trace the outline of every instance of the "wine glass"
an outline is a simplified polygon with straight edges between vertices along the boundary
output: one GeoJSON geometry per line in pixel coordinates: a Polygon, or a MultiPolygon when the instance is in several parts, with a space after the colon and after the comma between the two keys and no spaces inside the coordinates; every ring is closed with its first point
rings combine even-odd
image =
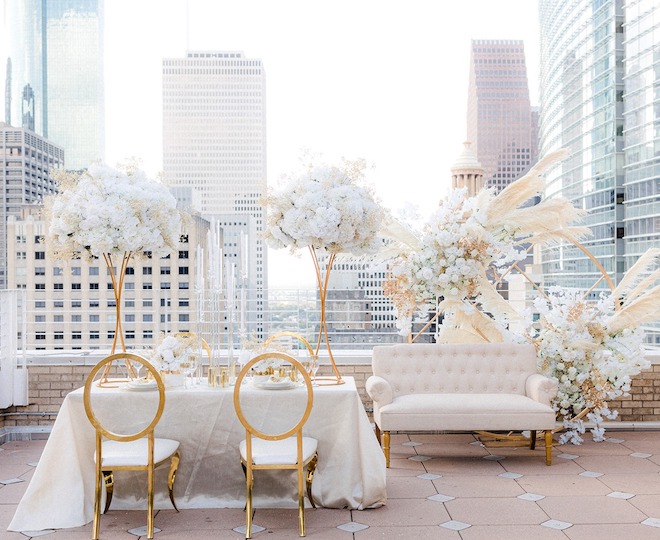
{"type": "Polygon", "coordinates": [[[184,374],[184,388],[187,388],[188,384],[188,377],[190,377],[192,386],[194,382],[193,376],[197,369],[199,360],[198,354],[194,352],[189,352],[191,353],[186,353],[185,357],[180,361],[180,366],[184,374]]]}
{"type": "Polygon", "coordinates": [[[312,378],[312,382],[313,386],[318,386],[318,384],[316,381],[316,375],[318,371],[319,367],[319,365],[318,358],[312,358],[311,369],[311,370],[310,374],[312,378]]]}

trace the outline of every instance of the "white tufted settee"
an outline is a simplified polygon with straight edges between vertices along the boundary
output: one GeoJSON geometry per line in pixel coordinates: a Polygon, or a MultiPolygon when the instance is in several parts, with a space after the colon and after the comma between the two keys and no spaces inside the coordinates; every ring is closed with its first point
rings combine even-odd
{"type": "Polygon", "coordinates": [[[550,403],[557,393],[557,382],[538,373],[536,352],[532,345],[495,343],[478,344],[402,344],[374,347],[372,359],[373,375],[366,381],[366,389],[373,401],[377,436],[383,447],[388,468],[390,460],[390,431],[531,431],[530,446],[534,449],[537,431],[545,431],[546,464],[551,465],[552,431],[556,424],[555,413],[550,403]]]}

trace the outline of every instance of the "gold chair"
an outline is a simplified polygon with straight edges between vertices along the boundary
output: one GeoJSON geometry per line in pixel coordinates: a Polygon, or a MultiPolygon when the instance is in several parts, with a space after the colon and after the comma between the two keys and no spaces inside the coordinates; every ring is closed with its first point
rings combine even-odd
{"type": "Polygon", "coordinates": [[[288,354],[279,352],[268,352],[259,355],[248,362],[239,373],[234,389],[234,405],[239,420],[246,430],[246,439],[240,443],[240,453],[241,461],[246,477],[246,539],[251,538],[253,512],[252,497],[255,470],[267,470],[280,469],[297,471],[299,535],[305,537],[305,519],[304,508],[305,482],[307,487],[306,492],[311,504],[315,508],[311,492],[312,481],[318,458],[317,451],[318,441],[310,437],[303,437],[302,430],[311,413],[313,402],[313,390],[310,376],[299,362],[288,354]],[[264,433],[252,425],[245,417],[241,403],[241,390],[244,377],[257,362],[273,358],[289,363],[302,375],[307,398],[304,412],[294,426],[284,432],[276,434],[264,433]],[[307,472],[305,481],[305,468],[307,472]]]}
{"type": "Polygon", "coordinates": [[[106,489],[106,502],[104,513],[109,509],[114,486],[113,472],[120,470],[147,470],[147,500],[148,504],[147,537],[152,540],[154,533],[154,515],[153,511],[154,493],[154,469],[169,461],[170,465],[168,479],[169,496],[173,506],[178,513],[173,494],[173,489],[177,470],[180,459],[178,441],[154,437],[154,430],[162,415],[165,403],[165,389],[164,384],[157,370],[147,361],[138,355],[126,353],[119,353],[108,356],[95,366],[87,377],[84,389],[84,406],[86,414],[96,432],[96,446],[95,457],[96,471],[94,513],[92,539],[98,540],[99,536],[101,497],[104,482],[106,489]],[[117,433],[103,424],[92,404],[92,396],[95,378],[99,372],[106,373],[116,360],[122,364],[127,360],[134,365],[143,365],[156,382],[158,395],[157,410],[147,426],[134,433],[124,434],[117,433]]]}

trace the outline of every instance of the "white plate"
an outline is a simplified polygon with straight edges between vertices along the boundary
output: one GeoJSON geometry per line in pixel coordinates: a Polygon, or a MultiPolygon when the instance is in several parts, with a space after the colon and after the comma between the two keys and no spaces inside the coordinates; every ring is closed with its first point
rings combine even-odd
{"type": "Polygon", "coordinates": [[[128,382],[125,385],[125,389],[133,391],[143,391],[154,390],[158,388],[156,381],[152,379],[140,379],[128,382]]]}
{"type": "Polygon", "coordinates": [[[257,383],[255,386],[261,389],[275,390],[279,390],[295,388],[298,384],[288,379],[277,381],[278,382],[273,381],[269,381],[261,383],[257,383]]]}

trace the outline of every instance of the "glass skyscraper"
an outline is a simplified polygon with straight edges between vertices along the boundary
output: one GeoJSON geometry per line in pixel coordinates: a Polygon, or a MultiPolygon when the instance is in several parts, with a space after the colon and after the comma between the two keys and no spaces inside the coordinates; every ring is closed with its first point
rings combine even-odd
{"type": "Polygon", "coordinates": [[[4,64],[6,80],[5,93],[5,121],[12,126],[31,130],[64,148],[67,169],[83,169],[95,160],[104,159],[105,136],[103,56],[103,0],[5,0],[4,23],[8,57],[4,64]]]}
{"type": "MultiPolygon", "coordinates": [[[[569,149],[570,157],[548,174],[547,197],[563,195],[588,213],[586,223],[594,234],[582,243],[602,265],[609,276],[616,282],[647,248],[660,246],[660,51],[660,7],[657,0],[578,0],[571,2],[540,0],[541,52],[541,93],[540,154],[561,148],[569,149]]],[[[573,245],[549,247],[543,251],[543,271],[546,284],[588,290],[602,274],[588,256],[573,245]]],[[[660,333],[651,330],[649,340],[659,342],[660,333]]]]}

